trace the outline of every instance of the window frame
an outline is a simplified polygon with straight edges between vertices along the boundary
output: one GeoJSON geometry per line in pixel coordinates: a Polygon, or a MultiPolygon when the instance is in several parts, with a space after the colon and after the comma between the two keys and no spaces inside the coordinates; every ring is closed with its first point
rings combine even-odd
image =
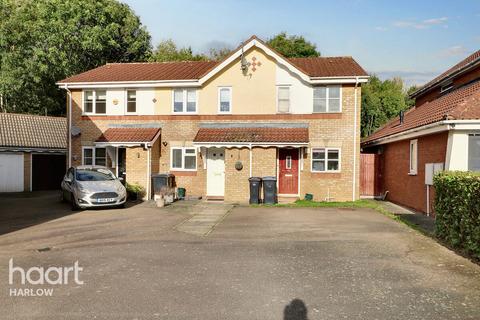
{"type": "MultiPolygon", "coordinates": [[[[311,155],[310,156],[311,160],[310,161],[310,171],[313,173],[340,173],[341,171],[341,148],[333,147],[312,147],[310,151],[311,155]],[[321,160],[313,158],[313,154],[315,150],[322,150],[322,148],[325,152],[325,159],[322,161],[325,161],[325,170],[321,171],[322,170],[314,170],[313,166],[313,162],[316,161],[321,161],[321,160]],[[338,169],[336,170],[329,170],[328,167],[328,152],[331,151],[338,151],[338,169]]],[[[334,161],[334,159],[331,160],[334,161]]]]}
{"type": "Polygon", "coordinates": [[[125,113],[128,114],[137,114],[138,110],[138,90],[134,89],[126,89],[125,92],[125,102],[126,100],[125,107],[125,113]],[[135,92],[135,111],[133,112],[129,112],[128,110],[129,96],[129,92],[131,92],[131,91],[135,92]]]}
{"type": "Polygon", "coordinates": [[[276,88],[276,112],[282,114],[290,114],[292,105],[291,102],[291,85],[287,85],[283,84],[285,85],[277,85],[276,88]],[[289,104],[288,105],[288,111],[280,111],[279,108],[279,93],[281,88],[287,88],[289,96],[288,99],[289,104]]]}
{"type": "Polygon", "coordinates": [[[106,149],[106,147],[85,146],[82,146],[82,165],[84,165],[88,166],[89,165],[94,166],[98,165],[96,163],[96,149],[105,149],[105,165],[103,166],[107,167],[108,161],[108,153],[106,149]],[[92,150],[92,164],[85,164],[85,155],[84,157],[85,150],[92,150]]]}
{"type": "Polygon", "coordinates": [[[473,161],[471,155],[470,156],[472,142],[471,139],[477,137],[475,138],[480,138],[480,134],[478,133],[469,133],[468,136],[468,140],[467,159],[467,170],[470,171],[474,172],[478,172],[480,170],[475,170],[475,167],[474,169],[472,163],[473,161]]]}
{"type": "Polygon", "coordinates": [[[172,97],[171,110],[172,114],[198,114],[199,104],[198,106],[199,97],[197,88],[173,88],[172,91],[172,97]],[[192,89],[195,93],[195,111],[187,111],[187,107],[188,101],[187,102],[188,95],[188,91],[192,89]],[[176,112],[175,109],[175,91],[180,91],[178,90],[182,90],[182,111],[180,112],[176,112]]]}
{"type": "Polygon", "coordinates": [[[84,89],[86,90],[82,90],[82,114],[85,115],[96,115],[100,116],[107,115],[108,113],[108,107],[107,103],[108,99],[107,98],[108,90],[104,89],[84,89]],[[97,104],[96,106],[97,98],[97,91],[105,91],[105,113],[97,113],[97,104]],[[92,106],[92,111],[90,112],[86,112],[85,109],[85,104],[87,100],[86,97],[86,93],[88,92],[91,91],[93,95],[92,106]]]}
{"type": "Polygon", "coordinates": [[[409,141],[409,175],[417,175],[418,171],[418,139],[414,139],[409,141]],[[413,160],[413,156],[415,156],[414,162],[413,160]]]}
{"type": "MultiPolygon", "coordinates": [[[[195,147],[171,147],[170,150],[170,170],[173,171],[188,171],[193,172],[197,171],[198,163],[197,148],[195,147]],[[186,150],[191,150],[193,149],[194,150],[195,162],[195,168],[193,169],[187,169],[185,168],[185,164],[186,150]],[[182,150],[182,155],[181,159],[182,163],[180,168],[173,167],[173,154],[174,150],[182,150]]],[[[191,157],[193,156],[191,155],[187,155],[191,157]]]]}
{"type": "Polygon", "coordinates": [[[313,87],[312,96],[312,113],[316,113],[320,114],[325,113],[342,113],[343,107],[342,99],[343,97],[343,86],[341,85],[326,85],[322,86],[315,86],[313,87]],[[314,108],[314,103],[316,99],[315,96],[315,89],[320,87],[325,88],[326,94],[325,101],[326,99],[326,111],[315,111],[314,108]],[[330,111],[330,99],[334,99],[339,100],[339,110],[337,111],[330,111]],[[338,87],[339,89],[339,98],[330,98],[330,88],[332,88],[333,87],[338,87]]]}
{"type": "Polygon", "coordinates": [[[218,86],[218,91],[217,95],[218,105],[217,112],[220,114],[230,114],[232,113],[233,101],[233,94],[232,87],[230,86],[220,86],[219,88],[218,86]],[[225,90],[223,89],[228,89],[230,97],[229,106],[229,111],[221,111],[221,90],[225,90]]]}

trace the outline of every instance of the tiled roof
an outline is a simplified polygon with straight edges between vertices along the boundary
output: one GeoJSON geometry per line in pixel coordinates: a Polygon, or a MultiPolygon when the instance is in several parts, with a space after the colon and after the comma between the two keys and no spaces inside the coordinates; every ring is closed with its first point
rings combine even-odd
{"type": "Polygon", "coordinates": [[[480,50],[478,50],[446,71],[441,74],[423,86],[418,90],[411,95],[411,96],[415,96],[422,91],[424,91],[428,88],[433,86],[438,83],[447,78],[454,73],[461,70],[463,68],[476,61],[480,59],[480,50]]]}
{"type": "MultiPolygon", "coordinates": [[[[59,81],[59,83],[107,82],[137,81],[186,80],[195,80],[199,79],[213,69],[216,65],[221,63],[223,61],[195,61],[173,62],[131,63],[110,63],[59,81]]],[[[286,59],[303,72],[311,77],[331,77],[354,76],[366,76],[368,75],[358,63],[351,57],[312,57],[310,58],[296,58],[286,59]]],[[[252,40],[256,40],[268,47],[268,45],[256,36],[253,36],[244,43],[246,43],[252,40]]],[[[224,60],[228,58],[242,47],[240,46],[231,52],[224,60]]],[[[281,54],[271,48],[272,51],[281,56],[281,54]]]]}
{"type": "Polygon", "coordinates": [[[249,127],[247,128],[200,128],[197,133],[194,142],[229,142],[260,143],[264,142],[293,143],[306,143],[309,141],[308,132],[308,128],[267,128],[249,127]]]}
{"type": "Polygon", "coordinates": [[[213,68],[218,63],[214,61],[193,61],[189,62],[176,62],[142,63],[110,63],[65,79],[59,82],[62,83],[100,82],[143,81],[179,80],[193,80],[198,79],[204,74],[213,68]]]}
{"type": "Polygon", "coordinates": [[[312,57],[308,58],[292,58],[288,59],[290,62],[311,77],[330,77],[353,76],[368,76],[367,72],[351,57],[312,57]]]}
{"type": "Polygon", "coordinates": [[[67,120],[63,117],[53,117],[24,114],[4,113],[0,113],[0,147],[36,148],[53,149],[67,149],[67,120]]]}
{"type": "Polygon", "coordinates": [[[147,142],[151,142],[159,132],[162,129],[158,128],[108,128],[95,142],[140,142],[142,143],[147,142]]]}
{"type": "Polygon", "coordinates": [[[367,144],[375,140],[408,130],[443,120],[455,120],[480,119],[480,80],[473,83],[455,90],[434,100],[421,105],[420,107],[415,107],[407,111],[404,116],[404,120],[403,124],[399,124],[399,117],[394,118],[384,126],[362,141],[362,143],[367,144]]]}

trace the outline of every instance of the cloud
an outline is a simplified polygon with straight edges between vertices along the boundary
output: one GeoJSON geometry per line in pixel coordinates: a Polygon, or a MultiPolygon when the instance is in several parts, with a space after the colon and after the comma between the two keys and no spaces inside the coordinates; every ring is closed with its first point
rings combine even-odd
{"type": "Polygon", "coordinates": [[[464,47],[460,45],[456,45],[445,49],[440,52],[439,55],[440,57],[444,58],[458,56],[463,56],[467,54],[468,52],[468,50],[464,47]]]}
{"type": "Polygon", "coordinates": [[[441,72],[435,71],[429,71],[421,72],[411,71],[393,70],[386,71],[382,71],[372,72],[375,74],[382,80],[391,79],[396,77],[400,77],[404,81],[405,87],[409,87],[413,85],[420,86],[428,82],[437,76],[441,72]]]}
{"type": "Polygon", "coordinates": [[[378,26],[374,28],[376,29],[374,30],[381,31],[387,31],[388,29],[386,27],[378,26]]]}
{"type": "Polygon", "coordinates": [[[399,28],[407,28],[422,29],[426,29],[436,25],[444,25],[448,21],[448,17],[441,17],[439,18],[433,18],[420,21],[416,20],[407,20],[395,21],[392,25],[399,28]]]}

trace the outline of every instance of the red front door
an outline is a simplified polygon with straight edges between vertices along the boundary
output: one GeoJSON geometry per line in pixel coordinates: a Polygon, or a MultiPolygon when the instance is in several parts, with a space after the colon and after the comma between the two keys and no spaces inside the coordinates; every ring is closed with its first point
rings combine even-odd
{"type": "Polygon", "coordinates": [[[298,149],[279,149],[279,194],[298,194],[298,177],[299,171],[298,164],[299,154],[298,149]]]}

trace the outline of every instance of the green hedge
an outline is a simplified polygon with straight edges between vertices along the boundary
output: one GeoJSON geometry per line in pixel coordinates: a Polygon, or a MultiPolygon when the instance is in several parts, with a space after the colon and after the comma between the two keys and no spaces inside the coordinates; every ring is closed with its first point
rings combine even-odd
{"type": "Polygon", "coordinates": [[[435,233],[437,237],[446,241],[453,246],[459,248],[466,250],[469,254],[480,260],[480,173],[466,172],[448,171],[437,174],[434,178],[434,182],[436,195],[435,200],[435,211],[436,215],[435,228],[435,233]]]}

